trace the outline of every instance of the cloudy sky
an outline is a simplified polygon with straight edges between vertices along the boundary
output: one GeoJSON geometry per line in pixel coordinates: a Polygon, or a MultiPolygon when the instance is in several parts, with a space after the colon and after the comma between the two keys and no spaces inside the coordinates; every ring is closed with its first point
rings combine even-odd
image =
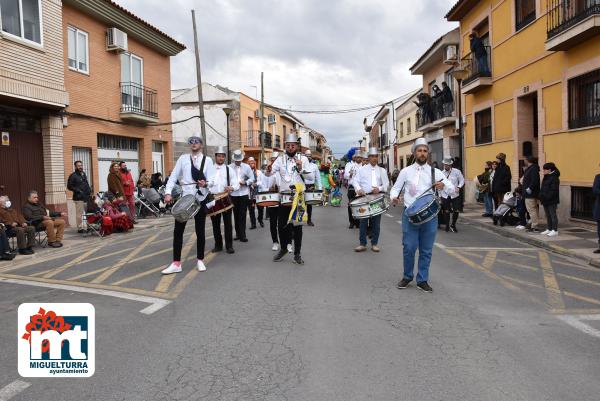
{"type": "MultiPolygon", "coordinates": [[[[186,45],[188,49],[172,59],[172,88],[195,87],[193,40],[190,9],[196,10],[202,66],[202,79],[255,97],[255,86],[260,87],[260,72],[265,72],[265,100],[273,105],[300,110],[328,110],[383,103],[418,88],[421,83],[420,77],[411,76],[408,69],[435,39],[456,26],[442,18],[457,0],[169,0],[115,0],[120,4],[186,45]]],[[[362,119],[376,110],[364,112],[334,115],[297,114],[307,125],[325,134],[332,149],[339,157],[363,135],[362,119]]]]}

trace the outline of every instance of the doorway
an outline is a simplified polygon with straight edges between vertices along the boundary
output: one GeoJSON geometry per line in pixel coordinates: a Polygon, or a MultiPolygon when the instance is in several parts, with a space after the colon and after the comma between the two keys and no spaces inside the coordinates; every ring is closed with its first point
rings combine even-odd
{"type": "Polygon", "coordinates": [[[539,123],[538,114],[539,112],[537,91],[533,93],[517,98],[517,138],[516,143],[518,147],[517,152],[519,164],[519,178],[523,173],[523,169],[524,159],[529,156],[538,157],[538,143],[539,123]]]}

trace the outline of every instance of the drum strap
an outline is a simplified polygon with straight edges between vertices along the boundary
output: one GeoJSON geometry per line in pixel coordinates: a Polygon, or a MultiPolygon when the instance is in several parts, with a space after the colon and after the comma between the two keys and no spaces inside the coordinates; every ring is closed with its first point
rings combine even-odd
{"type": "Polygon", "coordinates": [[[437,196],[438,196],[438,192],[436,187],[435,186],[436,181],[435,180],[435,169],[432,165],[431,168],[431,181],[434,191],[434,195],[437,196]]]}
{"type": "Polygon", "coordinates": [[[226,166],[226,172],[227,186],[231,186],[230,183],[230,179],[229,166],[226,166]]]}

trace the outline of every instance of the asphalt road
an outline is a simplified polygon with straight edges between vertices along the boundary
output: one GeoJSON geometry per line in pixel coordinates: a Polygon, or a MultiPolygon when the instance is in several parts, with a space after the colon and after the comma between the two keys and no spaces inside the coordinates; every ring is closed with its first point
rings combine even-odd
{"type": "Polygon", "coordinates": [[[165,280],[157,271],[170,260],[170,227],[144,231],[47,261],[32,260],[13,270],[0,265],[0,398],[7,393],[10,400],[476,400],[599,400],[600,388],[600,270],[459,222],[459,234],[439,232],[431,269],[432,295],[412,287],[401,291],[394,288],[402,272],[400,208],[393,208],[383,217],[380,244],[383,252],[355,254],[352,249],[358,244],[358,230],[348,230],[345,208],[315,208],[315,227],[304,227],[303,266],[293,265],[291,256],[275,264],[267,227],[251,232],[249,244],[235,243],[235,255],[219,254],[209,259],[207,273],[192,273],[194,248],[190,247],[184,273],[165,280]],[[90,379],[48,379],[20,378],[17,371],[17,306],[25,302],[92,302],[96,310],[96,374],[90,379]],[[16,379],[26,384],[14,392],[16,379]]]}

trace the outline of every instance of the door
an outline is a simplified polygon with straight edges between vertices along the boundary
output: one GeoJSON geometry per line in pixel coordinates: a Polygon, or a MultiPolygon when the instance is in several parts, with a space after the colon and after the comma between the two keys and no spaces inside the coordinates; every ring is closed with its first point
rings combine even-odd
{"type": "Polygon", "coordinates": [[[99,180],[98,191],[106,191],[108,188],[107,179],[112,161],[125,161],[132,175],[134,181],[137,181],[139,174],[139,141],[137,138],[117,136],[102,134],[98,134],[98,168],[99,180]]]}
{"type": "Polygon", "coordinates": [[[81,161],[83,166],[84,171],[87,176],[92,192],[94,187],[93,182],[93,176],[92,163],[91,148],[73,147],[72,152],[72,159],[74,164],[77,161],[81,161]]]}
{"type": "Polygon", "coordinates": [[[164,177],[164,145],[162,142],[158,142],[154,141],[153,143],[152,164],[153,164],[152,169],[152,173],[161,173],[164,177]]]}
{"type": "Polygon", "coordinates": [[[126,111],[143,111],[143,61],[141,58],[129,53],[123,53],[121,56],[121,78],[122,108],[126,111]]]}

